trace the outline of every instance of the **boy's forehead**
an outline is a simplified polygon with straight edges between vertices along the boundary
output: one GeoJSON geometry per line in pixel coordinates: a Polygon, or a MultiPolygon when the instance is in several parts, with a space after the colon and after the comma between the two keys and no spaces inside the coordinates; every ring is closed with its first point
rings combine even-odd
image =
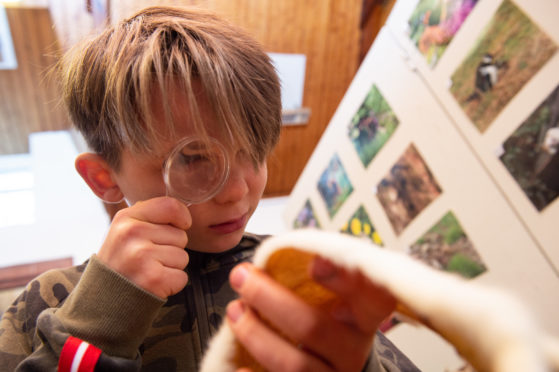
{"type": "Polygon", "coordinates": [[[153,121],[156,131],[153,146],[156,153],[161,156],[168,154],[182,138],[199,136],[203,138],[212,137],[216,139],[229,151],[237,151],[239,146],[242,146],[239,136],[243,137],[243,125],[237,125],[230,129],[226,123],[220,122],[221,117],[217,115],[203,86],[198,79],[194,79],[191,84],[192,94],[190,94],[181,82],[172,82],[165,84],[166,88],[163,92],[158,84],[154,84],[155,89],[152,89],[152,94],[150,111],[153,116],[153,121]],[[198,117],[192,111],[192,105],[197,109],[198,117]],[[165,109],[169,110],[167,116],[165,109]],[[232,129],[235,133],[230,132],[232,129]]]}
{"type": "Polygon", "coordinates": [[[191,136],[199,135],[201,133],[196,133],[195,117],[191,109],[192,104],[197,107],[204,130],[209,135],[213,137],[219,137],[219,128],[215,114],[204,91],[199,83],[194,80],[192,87],[195,99],[193,103],[186,90],[177,84],[168,84],[166,91],[164,93],[158,88],[154,90],[152,100],[151,111],[155,120],[154,124],[160,134],[166,137],[171,137],[171,133],[169,133],[167,120],[170,119],[175,138],[169,138],[169,140],[191,136]],[[172,118],[168,118],[165,112],[167,106],[172,118]]]}

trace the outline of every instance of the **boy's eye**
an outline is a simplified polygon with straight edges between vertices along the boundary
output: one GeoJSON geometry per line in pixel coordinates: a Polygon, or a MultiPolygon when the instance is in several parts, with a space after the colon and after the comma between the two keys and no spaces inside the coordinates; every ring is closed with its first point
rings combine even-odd
{"type": "Polygon", "coordinates": [[[191,166],[199,164],[204,162],[209,161],[208,155],[199,153],[191,154],[180,153],[179,159],[181,164],[185,166],[191,166]]]}
{"type": "Polygon", "coordinates": [[[226,179],[229,169],[227,154],[222,145],[216,140],[210,138],[207,143],[199,139],[187,137],[178,143],[168,156],[163,165],[163,176],[167,190],[168,195],[177,197],[188,204],[197,203],[207,200],[212,197],[222,186],[226,179]]]}

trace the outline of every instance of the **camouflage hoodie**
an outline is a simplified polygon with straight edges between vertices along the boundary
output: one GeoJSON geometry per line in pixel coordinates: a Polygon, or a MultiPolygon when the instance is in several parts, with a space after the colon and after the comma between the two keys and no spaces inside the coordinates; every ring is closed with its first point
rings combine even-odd
{"type": "MultiPolygon", "coordinates": [[[[5,312],[0,322],[0,364],[2,371],[56,371],[61,350],[70,335],[86,341],[103,350],[94,371],[197,371],[208,339],[215,333],[224,316],[226,305],[237,296],[228,284],[229,271],[238,263],[250,260],[256,247],[264,237],[246,234],[238,246],[223,254],[206,254],[189,251],[190,261],[187,270],[190,280],[183,290],[165,301],[148,293],[104,265],[93,255],[89,261],[81,265],[69,268],[49,271],[30,282],[25,290],[5,312]]],[[[416,371],[415,367],[379,332],[375,341],[375,348],[367,366],[366,371],[416,371]]]]}

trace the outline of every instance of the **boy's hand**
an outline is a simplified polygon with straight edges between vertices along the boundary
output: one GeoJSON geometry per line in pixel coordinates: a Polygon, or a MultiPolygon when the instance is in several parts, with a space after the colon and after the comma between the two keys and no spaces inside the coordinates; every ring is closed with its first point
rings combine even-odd
{"type": "Polygon", "coordinates": [[[190,212],[184,204],[174,198],[166,197],[159,197],[145,201],[139,202],[128,208],[121,210],[115,215],[107,236],[98,254],[98,258],[109,267],[121,274],[145,290],[161,298],[166,298],[184,288],[188,280],[187,274],[184,270],[188,263],[189,258],[185,248],[188,241],[186,230],[190,227],[192,222],[190,212]]]}
{"type": "Polygon", "coordinates": [[[318,258],[313,262],[312,275],[315,280],[336,293],[342,300],[342,304],[331,314],[312,307],[260,271],[249,264],[241,264],[232,271],[230,279],[233,287],[239,292],[241,299],[232,302],[227,309],[228,318],[235,335],[245,347],[268,371],[361,371],[370,355],[373,339],[378,326],[395,308],[395,299],[384,290],[376,286],[360,273],[347,271],[334,265],[328,261],[318,258]],[[291,339],[298,340],[299,346],[295,347],[264,324],[252,309],[254,309],[291,339]]]}

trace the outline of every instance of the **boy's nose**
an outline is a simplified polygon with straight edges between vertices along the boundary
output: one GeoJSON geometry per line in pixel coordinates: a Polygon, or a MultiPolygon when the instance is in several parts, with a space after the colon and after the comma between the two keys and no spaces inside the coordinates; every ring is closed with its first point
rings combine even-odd
{"type": "Polygon", "coordinates": [[[248,192],[248,185],[245,179],[245,173],[242,167],[237,166],[233,165],[230,170],[229,175],[223,187],[219,192],[214,198],[215,202],[222,204],[234,202],[241,200],[248,192]]]}

